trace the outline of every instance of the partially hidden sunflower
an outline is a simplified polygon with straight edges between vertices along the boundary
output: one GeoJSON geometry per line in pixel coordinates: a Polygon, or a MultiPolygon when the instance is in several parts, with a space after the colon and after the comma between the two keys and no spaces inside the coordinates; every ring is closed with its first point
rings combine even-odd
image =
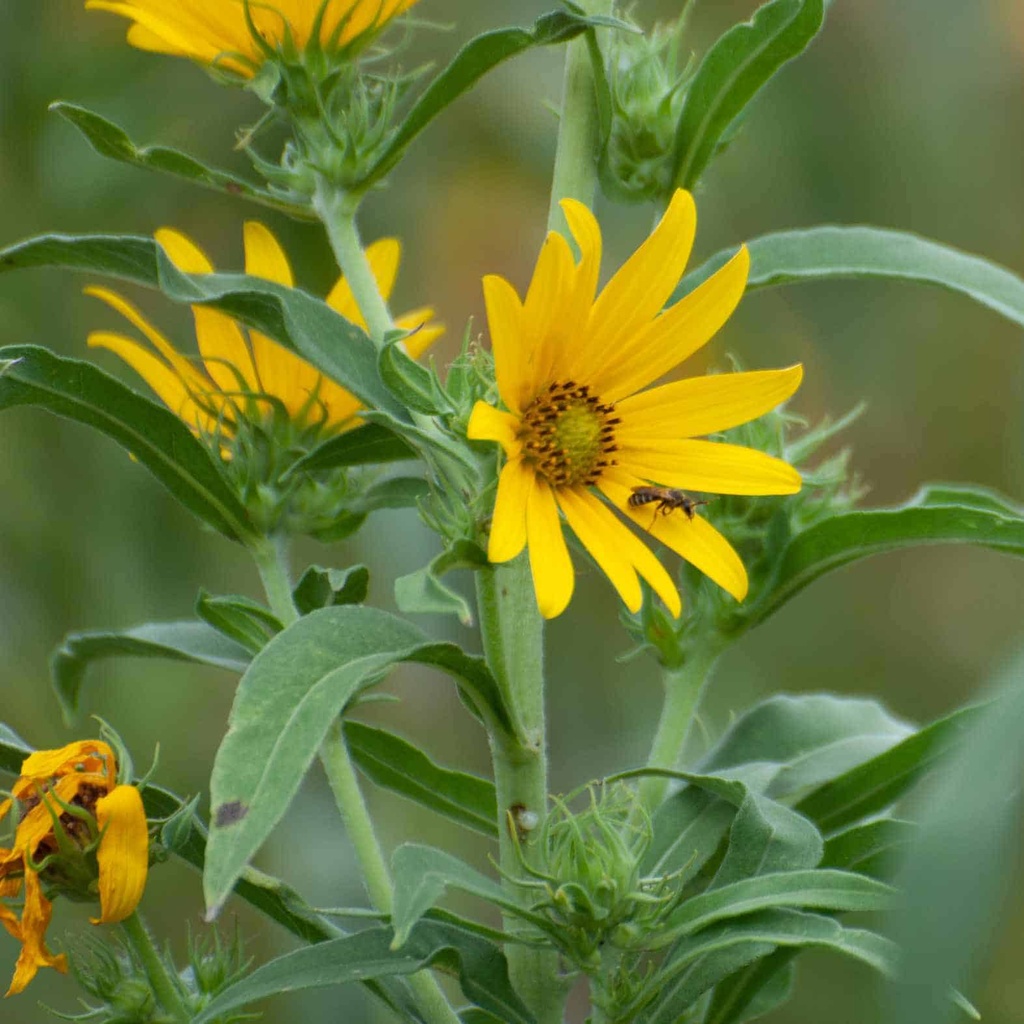
{"type": "MultiPolygon", "coordinates": [[[[245,329],[228,315],[202,305],[193,308],[201,364],[183,355],[126,299],[105,287],[91,286],[85,292],[106,302],[146,337],[156,354],[138,341],[116,332],[95,331],[88,336],[88,345],[109,349],[130,365],[172,411],[200,436],[221,439],[220,450],[227,453],[223,440],[231,437],[240,417],[260,419],[269,415],[273,406],[282,407],[293,421],[314,423],[318,437],[334,434],[358,425],[355,415],[363,406],[358,399],[298,355],[257,331],[245,329]]],[[[285,253],[274,235],[260,222],[247,222],[244,227],[245,269],[248,274],[293,288],[293,275],[285,253]]],[[[154,235],[178,270],[194,274],[213,273],[214,267],[205,253],[188,237],[172,229],[161,229],[154,235]]],[[[366,254],[379,289],[385,300],[391,295],[402,251],[396,239],[382,239],[368,246],[366,254]]],[[[444,330],[432,321],[433,310],[425,306],[395,319],[397,328],[412,332],[404,343],[410,355],[417,358],[444,330]]],[[[324,301],[344,318],[365,330],[366,326],[347,282],[340,277],[324,301]]]]}
{"type": "Polygon", "coordinates": [[[395,18],[413,6],[418,0],[88,0],[85,8],[110,12],[132,20],[127,37],[129,44],[143,50],[188,58],[235,72],[245,78],[252,78],[266,58],[266,48],[303,51],[315,37],[316,43],[327,52],[337,52],[357,42],[365,42],[395,18]],[[252,34],[254,29],[263,45],[252,34]]]}
{"type": "Polygon", "coordinates": [[[108,743],[90,740],[71,743],[59,749],[34,752],[23,763],[11,797],[0,804],[0,820],[15,810],[16,824],[12,848],[0,848],[0,924],[23,945],[7,996],[23,991],[42,966],[67,971],[66,956],[50,953],[44,937],[52,916],[52,903],[45,893],[63,892],[77,899],[98,899],[101,915],[91,919],[94,924],[121,922],[133,912],[141,899],[148,873],[149,843],[148,826],[141,797],[134,785],[118,784],[115,754],[108,743]],[[20,917],[5,901],[20,897],[22,904],[20,917]]]}
{"type": "Polygon", "coordinates": [[[561,204],[580,254],[578,262],[562,234],[550,232],[540,253],[525,300],[500,276],[486,276],[483,285],[498,391],[504,410],[478,401],[467,426],[470,439],[499,442],[507,456],[498,483],[488,548],[489,561],[502,564],[528,549],[537,602],[544,617],[557,617],[566,607],[574,590],[574,572],[562,527],[563,518],[633,612],[643,604],[640,577],[648,582],[675,617],[681,613],[681,600],[673,579],[648,547],[622,520],[627,517],[741,601],[749,587],[745,568],[730,543],[692,507],[663,514],[629,504],[636,489],[653,485],[713,494],[776,495],[798,492],[802,478],[789,464],[759,451],[705,438],[758,417],[793,395],[802,378],[802,367],[701,376],[649,387],[705,344],[728,319],[744,293],[750,258],[745,246],[722,268],[674,305],[664,308],[685,268],[695,234],[696,210],[690,193],[678,189],[654,232],[598,293],[602,244],[598,221],[584,204],[568,199],[561,204]]]}

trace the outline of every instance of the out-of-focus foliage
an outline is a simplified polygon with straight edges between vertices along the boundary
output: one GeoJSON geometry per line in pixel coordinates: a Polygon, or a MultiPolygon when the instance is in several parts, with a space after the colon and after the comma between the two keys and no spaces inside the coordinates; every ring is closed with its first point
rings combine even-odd
{"type": "MultiPolygon", "coordinates": [[[[1024,271],[1024,107],[1024,14],[1018,0],[839,1],[809,53],[772,82],[702,190],[698,259],[745,238],[817,222],[880,224],[920,233],[1024,271]]],[[[746,298],[715,351],[734,350],[751,369],[803,360],[808,372],[796,409],[813,421],[867,399],[869,411],[849,432],[856,467],[878,505],[908,499],[922,479],[969,480],[1024,498],[1024,353],[1018,328],[968,301],[935,289],[873,282],[837,282],[806,289],[772,289],[746,298]]],[[[32,410],[5,412],[0,440],[0,717],[44,747],[68,740],[47,677],[48,654],[68,631],[125,629],[144,621],[189,618],[200,587],[257,595],[257,581],[243,552],[197,523],[110,442],[32,410]]],[[[123,126],[134,140],[185,148],[209,164],[247,177],[246,160],[232,151],[234,128],[260,116],[255,100],[214,86],[186,62],[151,57],[123,46],[123,24],[74,4],[10,3],[0,5],[0,246],[42,231],[147,233],[167,223],[199,239],[224,269],[241,267],[237,225],[252,209],[173,180],[100,159],[48,106],[55,99],[74,100],[123,126]]],[[[932,548],[871,560],[819,583],[727,655],[716,676],[705,724],[717,736],[735,710],[767,692],[829,689],[880,697],[902,716],[924,721],[966,701],[1019,638],[1024,572],[1020,563],[979,549],[932,548]]],[[[447,111],[395,175],[395,188],[367,202],[364,234],[402,236],[408,254],[396,304],[427,295],[451,328],[437,358],[454,356],[467,313],[482,323],[481,274],[498,271],[522,288],[543,230],[554,123],[544,103],[557,100],[562,75],[556,51],[538,50],[501,69],[447,111]]],[[[571,789],[599,769],[631,766],[644,756],[659,688],[650,662],[614,663],[626,637],[593,624],[614,621],[615,600],[599,580],[552,629],[551,711],[553,747],[586,733],[590,743],[554,766],[554,788],[571,789]]],[[[186,738],[161,754],[160,781],[180,793],[199,793],[227,719],[233,678],[218,669],[118,660],[91,669],[91,705],[113,721],[139,756],[167,734],[186,738]]],[[[65,356],[83,357],[87,331],[105,325],[73,277],[43,272],[0,279],[0,344],[46,344],[65,356]]],[[[442,764],[485,764],[482,736],[448,687],[408,666],[389,685],[404,703],[366,708],[366,721],[417,737],[442,764]]],[[[334,855],[322,863],[317,852],[339,837],[323,813],[327,788],[314,780],[263,853],[262,866],[315,880],[304,896],[324,906],[360,902],[355,875],[334,855]]],[[[353,541],[327,548],[309,541],[297,563],[380,565],[370,600],[389,607],[389,579],[414,570],[435,553],[434,542],[410,512],[387,512],[353,541]]],[[[873,1017],[869,972],[822,956],[808,958],[795,1001],[769,1019],[779,1024],[858,1024],[873,1017]]],[[[459,31],[420,33],[401,59],[409,68],[450,57],[459,41],[512,20],[528,25],[548,5],[423,0],[420,13],[459,31]]],[[[987,982],[971,995],[991,1024],[1008,1024],[1024,1016],[1022,889],[1015,887],[987,982]]],[[[318,227],[271,218],[295,261],[299,281],[321,295],[337,275],[318,227]]],[[[387,839],[458,844],[456,832],[402,799],[372,793],[387,839]]],[[[267,1023],[347,1013],[362,1020],[369,1012],[358,989],[281,997],[267,1010],[267,1023]]],[[[173,931],[187,906],[196,922],[202,905],[197,877],[168,865],[153,878],[155,924],[173,931]]],[[[690,23],[697,50],[756,7],[753,0],[697,5],[690,23]]],[[[610,265],[647,233],[638,208],[605,209],[610,265]]],[[[185,311],[143,294],[144,308],[183,345],[192,336],[185,311]]],[[[34,995],[63,1010],[74,1011],[72,982],[47,976],[34,995]]],[[[643,22],[678,14],[679,0],[641,0],[633,15],[643,22]]],[[[4,1004],[4,1021],[35,1024],[43,1013],[33,999],[4,1004]]],[[[260,961],[294,945],[282,930],[247,945],[260,961]]],[[[78,909],[62,906],[50,934],[87,927],[78,909]]],[[[467,832],[464,859],[485,866],[467,832]]],[[[1,935],[0,958],[13,959],[14,944],[1,935]]],[[[429,623],[432,635],[459,627],[445,620],[429,623]]]]}

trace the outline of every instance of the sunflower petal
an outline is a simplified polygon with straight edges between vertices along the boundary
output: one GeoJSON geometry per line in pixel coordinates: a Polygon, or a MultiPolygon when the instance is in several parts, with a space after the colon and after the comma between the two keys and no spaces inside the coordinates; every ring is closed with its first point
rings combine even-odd
{"type": "Polygon", "coordinates": [[[593,365],[597,374],[603,376],[609,364],[619,362],[619,349],[647,325],[661,310],[683,273],[691,250],[696,228],[696,209],[691,195],[683,190],[677,190],[659,224],[648,238],[616,273],[604,288],[594,304],[587,328],[593,365]]]}
{"type": "Polygon", "coordinates": [[[550,232],[541,250],[523,307],[522,332],[517,342],[524,350],[519,362],[523,369],[524,388],[521,400],[529,402],[546,383],[564,376],[568,369],[569,341],[580,325],[570,321],[576,272],[576,266],[568,241],[560,232],[550,232]]]}
{"type": "Polygon", "coordinates": [[[528,384],[525,371],[525,359],[530,341],[523,336],[523,306],[513,287],[504,279],[496,275],[488,275],[483,278],[483,289],[497,385],[503,402],[513,413],[519,413],[533,396],[526,393],[528,384]]]}
{"type": "Polygon", "coordinates": [[[510,413],[500,411],[482,401],[476,401],[467,428],[467,437],[471,440],[495,441],[501,444],[509,458],[515,458],[522,448],[517,436],[520,419],[510,413]]]}
{"type": "Polygon", "coordinates": [[[756,450],[730,444],[688,439],[676,441],[659,442],[656,448],[647,449],[623,446],[618,455],[621,468],[638,477],[672,487],[719,494],[752,495],[777,495],[797,493],[803,484],[798,471],[783,461],[756,450]]]}
{"type": "Polygon", "coordinates": [[[684,379],[636,394],[617,403],[615,412],[623,421],[616,429],[617,441],[626,445],[663,438],[685,438],[715,433],[755,419],[789,398],[799,387],[804,372],[799,364],[786,369],[710,375],[684,379]]]}
{"type": "Polygon", "coordinates": [[[748,580],[745,568],[737,553],[719,531],[699,515],[690,518],[680,512],[665,515],[657,514],[653,516],[645,509],[633,509],[627,503],[633,487],[641,483],[620,471],[612,471],[603,478],[598,486],[616,508],[620,509],[631,519],[719,585],[738,600],[742,601],[747,594],[748,580]]]}
{"type": "Polygon", "coordinates": [[[570,601],[574,587],[574,570],[563,534],[557,505],[551,489],[546,482],[536,479],[527,501],[526,518],[530,563],[538,607],[543,617],[550,619],[562,613],[570,601]]]}
{"type": "Polygon", "coordinates": [[[277,283],[289,288],[294,287],[294,277],[287,257],[278,240],[266,226],[257,221],[246,221],[243,227],[243,240],[245,256],[245,270],[247,274],[277,283]]]}
{"type": "Polygon", "coordinates": [[[35,976],[40,967],[52,967],[65,974],[67,970],[67,960],[65,955],[53,955],[45,945],[45,933],[52,917],[52,905],[43,895],[39,878],[36,872],[26,867],[24,878],[24,904],[20,925],[22,949],[17,961],[12,982],[6,994],[11,995],[21,992],[35,976]]]}
{"type": "Polygon", "coordinates": [[[527,507],[535,476],[520,460],[514,459],[506,463],[499,478],[488,547],[488,560],[494,563],[506,562],[519,555],[527,541],[527,528],[526,523],[527,507]]]}
{"type": "Polygon", "coordinates": [[[593,382],[606,401],[615,402],[639,390],[664,375],[699,349],[716,334],[732,314],[743,295],[749,270],[749,253],[745,245],[727,264],[689,294],[669,308],[613,353],[593,382]]]}
{"type": "Polygon", "coordinates": [[[101,914],[99,918],[92,918],[92,923],[114,923],[124,920],[135,910],[141,898],[147,878],[149,841],[146,816],[139,790],[129,785],[120,785],[96,802],[97,822],[103,834],[97,853],[101,914]]]}
{"type": "Polygon", "coordinates": [[[622,533],[628,532],[609,510],[602,511],[588,500],[587,492],[568,489],[558,491],[558,502],[576,536],[611,582],[624,603],[631,612],[638,612],[642,603],[642,592],[636,571],[623,549],[622,533]]]}
{"type": "Polygon", "coordinates": [[[112,748],[107,743],[98,740],[73,741],[59,749],[35,751],[22,762],[20,777],[44,781],[83,769],[92,772],[107,771],[112,779],[116,761],[112,748]]]}

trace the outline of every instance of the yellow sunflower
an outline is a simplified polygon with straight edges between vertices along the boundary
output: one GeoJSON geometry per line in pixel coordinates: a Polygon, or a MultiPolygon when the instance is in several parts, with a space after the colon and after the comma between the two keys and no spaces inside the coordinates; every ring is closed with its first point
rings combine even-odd
{"type": "Polygon", "coordinates": [[[317,43],[329,51],[343,49],[361,36],[379,31],[392,19],[412,7],[418,0],[87,0],[86,9],[105,10],[132,20],[127,42],[140,49],[188,58],[227,69],[248,78],[253,76],[266,57],[253,35],[246,14],[264,42],[274,49],[293,44],[298,51],[306,48],[318,27],[317,43]]]}
{"type": "Polygon", "coordinates": [[[574,589],[574,573],[562,528],[562,516],[633,612],[643,603],[639,577],[645,579],[676,617],[682,602],[669,573],[621,519],[626,516],[741,601],[748,587],[745,567],[728,541],[690,506],[658,511],[656,505],[634,507],[629,501],[639,488],[657,486],[716,494],[761,495],[794,493],[802,487],[799,473],[786,463],[755,450],[700,438],[754,419],[790,397],[802,381],[802,368],[700,376],[645,389],[705,344],[728,319],[744,292],[750,257],[744,246],[725,266],[673,306],[663,308],[683,273],[695,235],[696,210],[690,193],[678,189],[656,230],[597,294],[602,239],[595,216],[581,203],[567,199],[561,204],[582,257],[577,262],[565,237],[550,232],[542,249],[524,302],[504,278],[488,275],[483,283],[499,395],[505,411],[478,401],[469,421],[468,437],[501,443],[507,458],[499,479],[487,554],[497,564],[514,558],[527,546],[539,609],[549,619],[565,610],[574,589]]]}
{"type": "Polygon", "coordinates": [[[78,741],[56,750],[38,751],[25,759],[11,798],[0,803],[0,820],[16,806],[21,814],[16,825],[13,848],[0,850],[0,924],[23,945],[7,995],[21,993],[42,966],[67,971],[66,956],[50,953],[44,936],[52,916],[52,903],[43,893],[44,884],[82,898],[92,895],[100,901],[100,917],[91,919],[94,924],[121,922],[136,909],[148,878],[149,829],[141,797],[135,786],[117,784],[116,757],[108,744],[100,741],[78,741]],[[20,896],[23,904],[20,918],[3,900],[20,896]]]}
{"type": "MultiPolygon", "coordinates": [[[[87,339],[90,346],[109,349],[131,366],[173,412],[198,434],[209,438],[232,434],[232,422],[239,416],[264,415],[271,400],[279,402],[293,419],[318,423],[321,434],[336,433],[359,424],[354,415],[363,407],[358,399],[296,354],[256,331],[247,331],[229,316],[206,306],[192,307],[202,366],[182,354],[123,297],[104,287],[92,286],[85,292],[104,301],[121,314],[148,339],[158,355],[130,337],[107,331],[92,332],[87,339]]],[[[275,236],[259,222],[247,222],[244,228],[245,270],[249,274],[293,288],[292,268],[275,236]]],[[[184,234],[163,228],[154,235],[176,267],[186,273],[212,273],[214,269],[206,254],[184,234]]],[[[366,254],[381,293],[387,300],[393,287],[400,259],[400,245],[396,239],[381,239],[368,247],[366,254]]],[[[413,332],[404,344],[412,357],[420,355],[444,330],[432,322],[433,310],[425,307],[396,318],[396,327],[413,332]]],[[[365,330],[365,325],[348,284],[340,277],[325,300],[338,314],[365,330]]]]}

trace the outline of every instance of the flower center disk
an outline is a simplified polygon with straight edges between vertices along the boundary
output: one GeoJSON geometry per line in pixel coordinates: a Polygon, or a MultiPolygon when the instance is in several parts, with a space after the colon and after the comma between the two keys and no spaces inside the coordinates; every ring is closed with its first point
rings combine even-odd
{"type": "Polygon", "coordinates": [[[524,456],[553,487],[592,486],[597,483],[603,470],[615,464],[613,454],[617,449],[614,427],[621,421],[614,414],[614,406],[601,403],[599,397],[592,394],[589,387],[572,381],[552,383],[532,401],[523,414],[518,437],[524,445],[524,456]]]}

